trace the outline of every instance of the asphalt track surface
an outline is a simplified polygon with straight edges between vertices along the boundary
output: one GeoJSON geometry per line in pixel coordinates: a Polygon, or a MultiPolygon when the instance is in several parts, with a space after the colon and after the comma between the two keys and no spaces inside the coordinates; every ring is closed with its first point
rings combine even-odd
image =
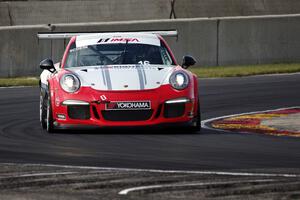
{"type": "MultiPolygon", "coordinates": [[[[184,131],[174,131],[151,129],[105,129],[62,132],[55,134],[47,134],[39,125],[39,89],[35,87],[27,87],[23,88],[0,88],[0,163],[35,163],[69,165],[129,168],[183,170],[241,170],[262,169],[269,171],[276,169],[287,172],[300,168],[300,138],[279,137],[256,134],[224,133],[217,131],[203,129],[201,133],[191,134],[184,131]]],[[[292,75],[260,76],[242,78],[199,79],[202,119],[214,118],[225,115],[295,106],[300,106],[300,74],[292,75]]]]}

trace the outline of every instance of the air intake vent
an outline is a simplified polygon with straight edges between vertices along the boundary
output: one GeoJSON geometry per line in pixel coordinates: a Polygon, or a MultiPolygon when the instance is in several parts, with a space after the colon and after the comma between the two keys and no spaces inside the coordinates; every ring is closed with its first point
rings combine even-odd
{"type": "Polygon", "coordinates": [[[73,106],[69,106],[67,107],[68,111],[68,114],[69,118],[74,119],[78,119],[83,120],[90,119],[90,106],[88,105],[71,105],[73,106]]]}
{"type": "Polygon", "coordinates": [[[185,109],[185,103],[175,103],[173,104],[164,104],[164,117],[167,118],[171,118],[180,117],[184,115],[185,109]]]}

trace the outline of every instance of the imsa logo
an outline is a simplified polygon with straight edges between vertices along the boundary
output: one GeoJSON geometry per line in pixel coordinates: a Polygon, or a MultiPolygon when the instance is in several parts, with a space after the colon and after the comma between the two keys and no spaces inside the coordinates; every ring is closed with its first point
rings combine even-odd
{"type": "Polygon", "coordinates": [[[151,109],[151,102],[149,101],[134,101],[132,102],[111,102],[107,104],[106,105],[106,110],[147,110],[151,109]]]}

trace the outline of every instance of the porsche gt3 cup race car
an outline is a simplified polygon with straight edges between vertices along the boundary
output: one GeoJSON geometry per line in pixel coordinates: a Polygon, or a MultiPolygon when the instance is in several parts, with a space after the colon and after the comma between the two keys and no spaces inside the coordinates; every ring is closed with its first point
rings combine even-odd
{"type": "Polygon", "coordinates": [[[75,125],[82,125],[103,127],[126,126],[147,126],[169,124],[188,124],[189,131],[198,131],[201,127],[197,77],[185,68],[195,64],[195,60],[190,56],[184,56],[182,66],[178,65],[173,54],[162,36],[174,35],[174,31],[157,32],[129,32],[77,34],[38,34],[39,39],[52,39],[71,38],[66,48],[61,62],[54,65],[51,59],[42,60],[40,67],[43,71],[40,77],[40,120],[42,127],[51,132],[60,127],[75,125]]]}

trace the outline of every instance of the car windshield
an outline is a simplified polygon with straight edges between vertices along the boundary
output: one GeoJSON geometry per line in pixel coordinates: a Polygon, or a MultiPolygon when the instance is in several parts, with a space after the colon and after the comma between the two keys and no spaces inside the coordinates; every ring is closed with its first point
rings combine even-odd
{"type": "Polygon", "coordinates": [[[166,47],[162,44],[159,46],[144,44],[119,43],[117,44],[100,44],[84,46],[84,47],[71,48],[65,65],[66,68],[75,67],[88,66],[107,65],[130,64],[147,64],[170,65],[175,65],[166,47]]]}

